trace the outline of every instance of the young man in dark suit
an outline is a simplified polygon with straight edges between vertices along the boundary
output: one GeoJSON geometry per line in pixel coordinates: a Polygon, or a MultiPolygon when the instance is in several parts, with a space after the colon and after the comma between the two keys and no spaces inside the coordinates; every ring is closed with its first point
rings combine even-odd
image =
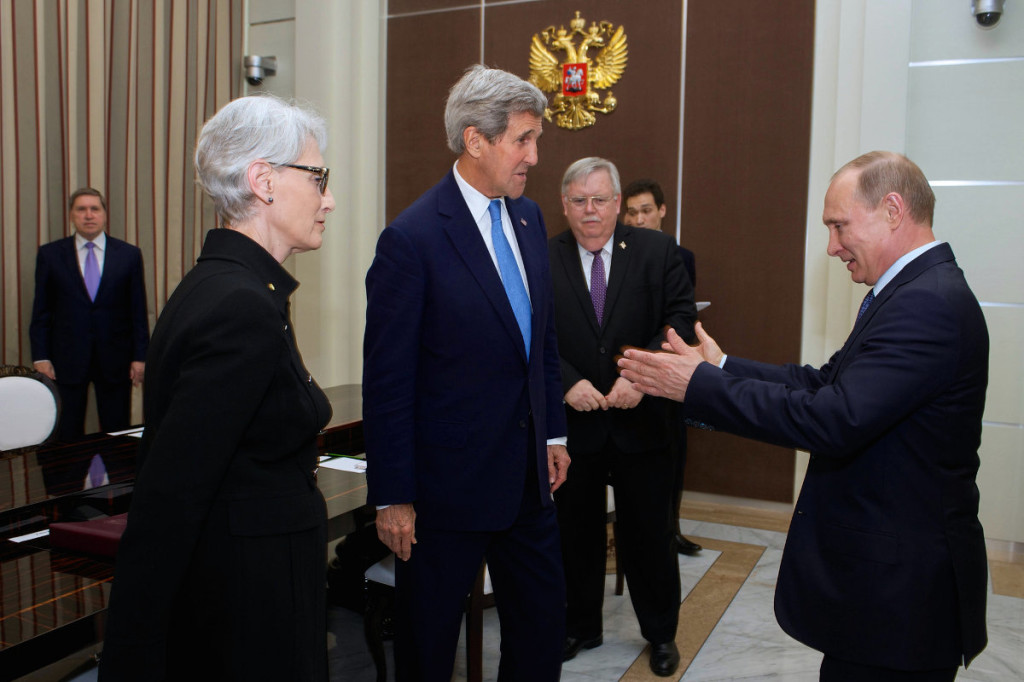
{"type": "Polygon", "coordinates": [[[545,97],[536,87],[507,72],[474,65],[451,90],[444,115],[449,146],[458,157],[453,169],[383,230],[366,280],[367,318],[364,347],[363,420],[368,467],[368,501],[378,506],[376,523],[379,537],[396,555],[396,667],[399,680],[450,680],[465,600],[484,558],[490,571],[502,634],[499,678],[527,682],[559,679],[564,623],[565,586],[552,493],[564,482],[569,464],[543,217],[536,203],[523,197],[528,169],[537,163],[545,97]]]}
{"type": "Polygon", "coordinates": [[[846,164],[834,176],[825,198],[823,221],[829,231],[828,254],[844,261],[853,281],[871,286],[847,342],[822,368],[768,365],[725,355],[698,324],[699,345],[693,349],[669,333],[670,353],[627,352],[620,364],[623,376],[646,394],[680,400],[691,423],[808,451],[812,454],[788,534],[776,590],[775,609],[779,624],[794,638],[824,653],[821,680],[902,680],[948,682],[986,646],[987,567],[984,534],[978,518],[979,493],[976,483],[987,377],[989,341],[984,316],[947,244],[936,241],[932,229],[935,197],[922,171],[905,156],[889,152],[870,152],[846,164]]]}
{"type": "Polygon", "coordinates": [[[62,409],[58,434],[62,441],[83,436],[88,385],[94,385],[100,428],[108,432],[130,427],[130,401],[132,384],[139,385],[143,382],[149,330],[141,251],[136,247],[106,234],[107,210],[102,194],[93,188],[81,188],[70,195],[69,206],[75,235],[42,246],[38,251],[35,275],[35,294],[30,331],[32,357],[36,369],[56,382],[61,396],[62,409]]]}
{"type": "Polygon", "coordinates": [[[602,607],[606,569],[606,487],[610,480],[615,494],[617,560],[621,562],[643,636],[651,643],[650,667],[657,675],[672,675],[678,666],[679,656],[675,643],[680,603],[680,583],[674,536],[678,525],[673,510],[675,458],[667,418],[669,401],[646,398],[617,376],[615,357],[625,346],[660,347],[666,325],[691,339],[696,315],[691,286],[677,245],[667,234],[619,225],[620,187],[616,166],[605,159],[589,156],[570,165],[562,179],[562,205],[570,229],[548,241],[555,295],[556,323],[570,445],[574,459],[573,475],[556,495],[568,589],[566,660],[602,643],[602,607]]]}

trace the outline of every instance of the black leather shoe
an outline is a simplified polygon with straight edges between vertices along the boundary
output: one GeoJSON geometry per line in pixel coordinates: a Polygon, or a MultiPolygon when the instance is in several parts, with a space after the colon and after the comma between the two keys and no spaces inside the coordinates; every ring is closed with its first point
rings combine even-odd
{"type": "Polygon", "coordinates": [[[689,540],[682,535],[677,533],[675,537],[678,553],[686,555],[695,555],[702,550],[702,546],[689,540]]]}
{"type": "Polygon", "coordinates": [[[600,646],[603,642],[603,635],[598,635],[596,638],[584,639],[572,637],[567,637],[564,643],[563,650],[563,662],[575,658],[581,649],[592,649],[600,646]]]}
{"type": "Polygon", "coordinates": [[[657,675],[662,677],[673,675],[677,670],[680,660],[680,656],[678,650],[674,641],[651,645],[650,662],[650,668],[657,675]]]}

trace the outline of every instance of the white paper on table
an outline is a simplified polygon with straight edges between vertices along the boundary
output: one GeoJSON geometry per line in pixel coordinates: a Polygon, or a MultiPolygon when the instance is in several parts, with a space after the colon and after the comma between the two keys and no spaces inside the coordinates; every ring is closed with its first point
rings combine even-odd
{"type": "Polygon", "coordinates": [[[43,530],[32,533],[20,536],[14,537],[9,538],[9,541],[19,543],[46,536],[50,533],[49,528],[43,530]]]}
{"type": "Polygon", "coordinates": [[[357,473],[365,473],[367,465],[366,460],[343,456],[333,457],[322,458],[319,464],[320,468],[326,468],[357,473]]]}
{"type": "Polygon", "coordinates": [[[137,427],[121,431],[107,433],[111,436],[126,435],[132,437],[141,438],[142,436],[144,427],[137,427]]]}

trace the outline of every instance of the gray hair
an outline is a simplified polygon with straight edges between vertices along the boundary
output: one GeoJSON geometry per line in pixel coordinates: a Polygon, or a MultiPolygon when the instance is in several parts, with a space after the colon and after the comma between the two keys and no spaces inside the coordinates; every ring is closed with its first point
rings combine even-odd
{"type": "Polygon", "coordinates": [[[583,179],[598,171],[605,171],[609,174],[615,194],[620,196],[621,190],[620,177],[616,167],[611,161],[598,157],[587,157],[578,160],[569,166],[562,178],[561,193],[565,197],[569,186],[578,180],[583,179]]]}
{"type": "Polygon", "coordinates": [[[222,107],[203,127],[198,139],[195,154],[195,164],[198,183],[213,200],[216,211],[226,224],[236,224],[251,215],[255,196],[248,185],[247,174],[249,165],[255,160],[262,159],[275,166],[292,163],[301,156],[311,138],[323,153],[326,146],[327,137],[325,121],[315,112],[287,102],[273,95],[262,94],[239,98],[222,107]]]}
{"type": "Polygon", "coordinates": [[[493,143],[503,135],[507,128],[509,117],[515,113],[526,112],[542,117],[547,104],[546,98],[536,86],[508,72],[478,64],[470,67],[450,91],[445,110],[445,125],[449,148],[459,156],[464,152],[463,131],[470,126],[476,127],[488,142],[493,143]]]}

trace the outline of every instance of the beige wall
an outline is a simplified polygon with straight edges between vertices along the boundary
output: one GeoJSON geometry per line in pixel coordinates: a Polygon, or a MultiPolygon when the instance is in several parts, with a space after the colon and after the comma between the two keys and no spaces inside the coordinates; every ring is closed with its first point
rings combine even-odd
{"type": "Polygon", "coordinates": [[[295,256],[285,262],[301,284],[292,302],[293,319],[305,363],[323,387],[362,381],[362,337],[365,314],[365,297],[363,279],[371,261],[377,236],[383,227],[383,68],[383,4],[370,0],[249,0],[247,55],[277,56],[278,75],[266,79],[260,88],[246,87],[249,93],[264,90],[311,104],[327,120],[329,139],[324,161],[331,170],[330,185],[337,207],[329,222],[321,250],[295,256]]]}
{"type": "MultiPolygon", "coordinates": [[[[981,516],[988,538],[1024,542],[1024,373],[1024,271],[1018,263],[1024,248],[1021,217],[1024,206],[1024,136],[1019,112],[1024,108],[1024,14],[1012,2],[995,30],[978,29],[964,0],[824,0],[818,3],[815,93],[807,235],[803,337],[803,361],[818,365],[844,341],[864,289],[851,284],[843,267],[824,256],[825,232],[820,222],[821,202],[831,171],[860,153],[874,149],[901,150],[920,165],[933,185],[937,198],[935,236],[950,243],[986,315],[991,341],[990,372],[978,484],[981,491],[981,516]]],[[[797,469],[805,469],[806,454],[797,469]]]]}

